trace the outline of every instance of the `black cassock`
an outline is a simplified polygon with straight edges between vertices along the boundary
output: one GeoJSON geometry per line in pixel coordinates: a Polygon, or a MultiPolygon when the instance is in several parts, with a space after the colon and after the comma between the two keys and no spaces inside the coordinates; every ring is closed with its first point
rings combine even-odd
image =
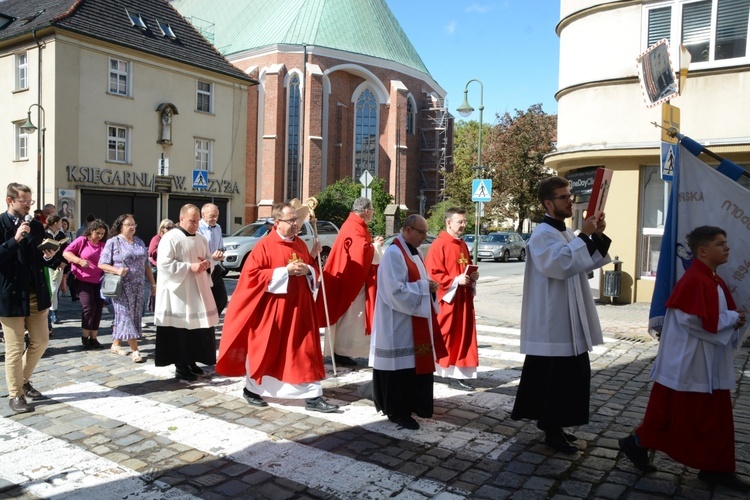
{"type": "Polygon", "coordinates": [[[590,377],[591,371],[588,351],[577,356],[554,357],[526,355],[511,418],[515,420],[528,419],[537,421],[537,427],[542,430],[554,430],[559,428],[582,425],[589,422],[590,377]]]}

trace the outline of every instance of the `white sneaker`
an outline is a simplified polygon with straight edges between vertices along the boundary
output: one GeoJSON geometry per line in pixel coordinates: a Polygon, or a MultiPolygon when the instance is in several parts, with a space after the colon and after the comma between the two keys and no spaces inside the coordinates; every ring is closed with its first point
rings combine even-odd
{"type": "Polygon", "coordinates": [[[133,362],[137,363],[141,363],[145,361],[144,359],[145,355],[143,357],[141,356],[139,351],[133,351],[131,355],[133,362]]]}

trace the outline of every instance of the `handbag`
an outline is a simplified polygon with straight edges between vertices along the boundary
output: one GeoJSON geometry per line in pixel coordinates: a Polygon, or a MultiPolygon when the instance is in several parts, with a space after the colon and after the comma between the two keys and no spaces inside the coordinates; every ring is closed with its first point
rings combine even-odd
{"type": "MultiPolygon", "coordinates": [[[[117,298],[121,296],[122,292],[122,276],[110,273],[106,273],[102,276],[100,293],[103,298],[117,298]]],[[[119,250],[119,240],[117,240],[118,248],[119,250]]],[[[114,263],[114,255],[113,256],[113,265],[114,263]]],[[[114,248],[112,253],[114,254],[114,248]]]]}
{"type": "Polygon", "coordinates": [[[120,297],[122,293],[122,277],[115,274],[105,273],[102,278],[101,285],[101,294],[103,297],[116,298],[120,297]]]}

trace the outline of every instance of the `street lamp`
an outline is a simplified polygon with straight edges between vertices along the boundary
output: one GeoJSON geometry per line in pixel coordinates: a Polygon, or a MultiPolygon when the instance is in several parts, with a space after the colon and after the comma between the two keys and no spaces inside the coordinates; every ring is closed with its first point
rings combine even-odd
{"type": "Polygon", "coordinates": [[[37,195],[40,200],[40,205],[44,205],[45,201],[44,192],[44,184],[43,182],[45,170],[45,161],[44,148],[46,127],[45,126],[45,110],[41,105],[34,103],[28,109],[26,122],[19,128],[27,134],[32,134],[38,129],[31,120],[30,114],[33,107],[36,106],[39,110],[38,115],[41,125],[41,135],[37,143],[37,195]]]}
{"type": "MultiPolygon", "coordinates": [[[[479,116],[478,147],[477,160],[477,178],[482,180],[483,174],[483,170],[481,158],[482,148],[483,108],[483,85],[481,81],[477,79],[471,79],[466,83],[464,93],[464,102],[456,109],[462,117],[466,117],[470,116],[474,109],[468,102],[468,87],[470,83],[475,82],[479,83],[480,89],[479,116]]],[[[480,219],[480,202],[476,202],[475,235],[475,240],[473,246],[473,261],[476,265],[478,261],[478,255],[480,219]]]]}

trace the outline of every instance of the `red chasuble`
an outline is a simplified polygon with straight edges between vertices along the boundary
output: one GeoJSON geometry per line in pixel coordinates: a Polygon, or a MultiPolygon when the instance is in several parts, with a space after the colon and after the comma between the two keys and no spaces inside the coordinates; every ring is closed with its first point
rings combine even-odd
{"type": "MultiPolygon", "coordinates": [[[[323,273],[330,324],[335,325],[351,305],[364,285],[366,296],[366,334],[370,335],[371,331],[376,289],[377,265],[373,265],[374,248],[370,232],[364,220],[352,212],[341,228],[326,262],[323,273]]],[[[327,327],[322,288],[316,299],[318,315],[318,326],[322,328],[327,327]]]]}
{"type": "Polygon", "coordinates": [[[464,367],[478,367],[478,353],[475,311],[471,286],[459,286],[451,303],[442,302],[443,298],[457,276],[463,273],[467,265],[471,264],[471,257],[467,245],[462,239],[458,239],[443,231],[431,245],[425,261],[426,266],[431,278],[439,283],[437,297],[440,308],[438,320],[443,338],[448,351],[448,356],[439,359],[438,364],[446,369],[451,366],[464,367]]]}
{"type": "Polygon", "coordinates": [[[289,276],[286,295],[266,292],[275,268],[285,267],[293,259],[300,259],[310,265],[314,263],[304,242],[297,237],[292,241],[283,241],[276,231],[272,230],[269,235],[259,241],[248,257],[226,312],[216,369],[217,373],[227,376],[240,376],[246,374],[260,384],[263,376],[267,375],[289,384],[309,383],[325,379],[325,374],[314,302],[306,276],[289,276]]]}

